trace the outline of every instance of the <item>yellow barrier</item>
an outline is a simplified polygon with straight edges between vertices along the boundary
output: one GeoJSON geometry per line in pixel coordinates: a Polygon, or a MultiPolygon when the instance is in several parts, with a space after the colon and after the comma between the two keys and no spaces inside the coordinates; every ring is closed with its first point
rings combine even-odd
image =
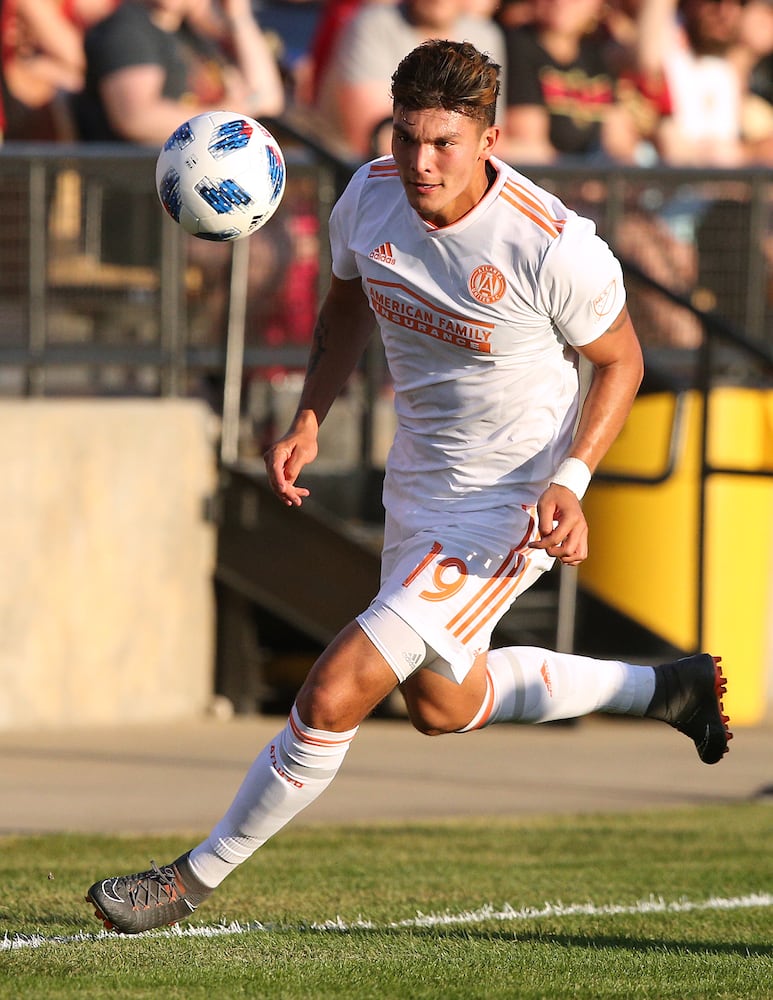
{"type": "MultiPolygon", "coordinates": [[[[773,479],[762,476],[711,475],[707,480],[703,612],[703,636],[698,635],[698,614],[701,395],[691,391],[684,396],[672,472],[661,484],[649,485],[593,482],[584,504],[590,527],[590,556],[579,572],[582,587],[677,647],[690,652],[700,647],[721,656],[729,685],[725,705],[734,724],[753,725],[764,719],[767,708],[770,643],[768,618],[771,607],[773,568],[773,479]]],[[[754,471],[773,468],[773,392],[735,387],[713,389],[710,405],[708,459],[710,464],[754,471]]],[[[677,408],[676,396],[667,393],[644,396],[637,400],[627,425],[602,465],[604,471],[655,478],[667,469],[670,435],[677,408]]]]}

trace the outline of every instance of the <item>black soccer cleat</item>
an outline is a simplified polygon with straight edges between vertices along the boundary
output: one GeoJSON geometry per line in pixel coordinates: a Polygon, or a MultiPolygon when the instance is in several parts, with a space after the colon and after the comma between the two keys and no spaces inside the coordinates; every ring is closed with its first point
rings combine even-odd
{"type": "Polygon", "coordinates": [[[728,749],[728,743],[733,734],[728,730],[729,717],[724,713],[722,698],[728,686],[720,667],[720,658],[705,654],[698,654],[654,667],[657,686],[644,716],[665,721],[694,741],[700,759],[709,765],[719,762],[728,749]]]}
{"type": "Polygon", "coordinates": [[[153,861],[151,870],[125,876],[107,878],[92,885],[86,896],[86,901],[94,904],[96,917],[103,921],[105,928],[126,934],[137,934],[157,927],[171,925],[190,916],[213,890],[203,885],[191,872],[187,853],[170,864],[160,868],[153,861]]]}

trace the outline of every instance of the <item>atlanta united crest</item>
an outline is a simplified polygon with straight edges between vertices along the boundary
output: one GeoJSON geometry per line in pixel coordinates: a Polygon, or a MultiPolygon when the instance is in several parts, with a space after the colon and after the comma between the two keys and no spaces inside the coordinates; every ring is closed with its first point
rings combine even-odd
{"type": "Polygon", "coordinates": [[[505,295],[506,285],[505,278],[499,269],[489,264],[484,264],[476,267],[471,273],[468,280],[468,285],[471,295],[479,302],[483,304],[492,304],[497,302],[505,295]]]}

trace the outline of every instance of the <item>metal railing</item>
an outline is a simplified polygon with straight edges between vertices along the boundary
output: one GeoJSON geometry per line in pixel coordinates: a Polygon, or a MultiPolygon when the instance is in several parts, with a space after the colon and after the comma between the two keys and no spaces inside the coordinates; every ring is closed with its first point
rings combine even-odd
{"type": "MultiPolygon", "coordinates": [[[[248,241],[228,247],[197,243],[166,218],[156,200],[154,184],[155,151],[124,146],[6,144],[0,155],[0,396],[139,394],[162,395],[211,394],[212,405],[223,415],[223,458],[233,462],[238,456],[244,380],[270,383],[277,372],[303,370],[316,311],[330,268],[326,218],[352,168],[289,122],[271,122],[288,158],[288,186],[283,204],[269,226],[248,241]]],[[[631,311],[653,372],[678,395],[686,383],[698,389],[704,398],[702,435],[699,615],[702,624],[706,481],[714,474],[749,475],[748,469],[712,467],[708,457],[707,427],[712,385],[724,380],[768,381],[773,370],[773,223],[773,178],[768,170],[719,171],[625,168],[603,169],[576,165],[524,168],[526,174],[594,222],[625,263],[631,311]]],[[[360,465],[374,467],[374,405],[385,373],[378,343],[364,366],[360,465]]],[[[573,624],[573,587],[565,587],[562,622],[573,624]]]]}
{"type": "MultiPolygon", "coordinates": [[[[0,395],[138,392],[177,395],[195,391],[203,379],[222,376],[226,359],[227,306],[230,293],[230,248],[196,245],[165,217],[154,196],[154,151],[124,146],[10,144],[0,152],[0,395]]],[[[604,170],[574,165],[526,168],[527,174],[596,222],[601,234],[630,264],[630,273],[643,275],[629,289],[632,314],[645,349],[694,350],[702,344],[701,307],[714,307],[755,344],[768,344],[773,313],[773,223],[773,180],[768,170],[709,171],[626,168],[604,170]]],[[[280,122],[275,126],[283,138],[288,162],[288,188],[284,203],[266,230],[252,238],[245,266],[252,301],[247,301],[244,364],[250,373],[303,368],[313,317],[330,268],[326,225],[330,208],[353,167],[326,152],[323,146],[280,122]]]]}
{"type": "Polygon", "coordinates": [[[594,479],[602,482],[657,487],[675,474],[682,431],[683,408],[688,391],[698,392],[701,400],[700,415],[698,490],[696,610],[695,648],[686,652],[700,652],[705,646],[708,539],[707,532],[707,498],[710,479],[717,476],[773,478],[773,468],[762,465],[756,468],[712,461],[710,429],[713,390],[724,384],[741,383],[763,389],[773,389],[773,340],[755,339],[735,327],[720,315],[700,310],[692,301],[662,287],[637,266],[623,258],[622,262],[628,279],[638,282],[692,315],[701,323],[704,335],[699,346],[690,353],[691,364],[687,374],[678,375],[671,390],[674,394],[674,409],[665,468],[655,475],[647,476],[598,470],[594,479]]]}
{"type": "MultiPolygon", "coordinates": [[[[8,144],[0,150],[0,395],[112,394],[118,392],[185,396],[203,377],[222,374],[226,360],[226,338],[232,245],[199,244],[165,217],[154,191],[155,154],[152,150],[110,145],[8,144]],[[207,307],[215,301],[222,306],[207,319],[207,307]]],[[[244,361],[248,369],[303,368],[310,328],[293,342],[272,343],[264,337],[267,314],[274,326],[281,323],[279,270],[293,267],[294,242],[313,240],[314,278],[303,287],[312,314],[319,297],[318,277],[330,268],[323,230],[337,190],[334,169],[300,147],[288,148],[289,191],[270,231],[250,240],[249,283],[261,302],[246,342],[244,361]],[[262,257],[276,257],[273,273],[264,276],[262,257]],[[301,220],[309,231],[295,239],[292,228],[301,220]]]]}

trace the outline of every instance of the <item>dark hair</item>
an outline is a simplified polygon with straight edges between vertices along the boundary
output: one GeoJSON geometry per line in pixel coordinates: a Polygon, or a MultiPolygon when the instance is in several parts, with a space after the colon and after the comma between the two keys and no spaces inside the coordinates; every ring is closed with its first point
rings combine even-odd
{"type": "Polygon", "coordinates": [[[496,114],[496,104],[499,91],[499,66],[486,54],[479,52],[471,43],[432,39],[421,44],[402,59],[392,77],[392,97],[394,104],[414,111],[438,108],[459,113],[478,120],[486,126],[494,125],[496,114]]]}

